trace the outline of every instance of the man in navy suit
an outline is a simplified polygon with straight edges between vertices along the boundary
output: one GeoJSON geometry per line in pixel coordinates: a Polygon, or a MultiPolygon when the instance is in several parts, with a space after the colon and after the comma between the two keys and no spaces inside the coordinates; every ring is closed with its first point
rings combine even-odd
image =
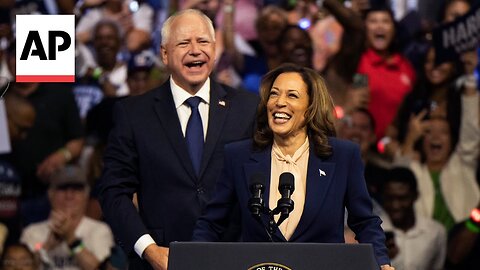
{"type": "Polygon", "coordinates": [[[163,25],[161,52],[162,60],[171,73],[170,79],[158,88],[143,95],[120,101],[114,110],[115,126],[111,133],[104,158],[105,169],[101,184],[100,200],[106,220],[111,226],[116,237],[128,255],[133,254],[130,264],[132,269],[166,269],[168,258],[168,246],[171,241],[190,241],[196,220],[202,213],[208,200],[211,196],[217,179],[223,166],[223,147],[225,143],[251,137],[253,132],[255,115],[258,99],[255,95],[219,85],[208,78],[214,67],[215,47],[214,29],[209,18],[197,10],[185,10],[170,17],[163,25]],[[189,139],[190,121],[196,122],[196,131],[203,135],[203,142],[191,144],[189,139]],[[132,201],[133,193],[138,193],[138,212],[132,201]],[[201,102],[197,105],[192,105],[188,102],[193,97],[201,102]],[[200,158],[195,159],[193,152],[200,158]]]}

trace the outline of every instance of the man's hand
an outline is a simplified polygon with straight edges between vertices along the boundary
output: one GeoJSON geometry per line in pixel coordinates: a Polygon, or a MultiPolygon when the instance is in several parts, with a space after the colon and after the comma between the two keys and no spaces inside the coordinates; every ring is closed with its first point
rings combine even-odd
{"type": "Polygon", "coordinates": [[[169,249],[167,248],[158,246],[154,244],[148,246],[145,250],[143,254],[143,258],[146,259],[155,270],[167,270],[169,249]]]}
{"type": "Polygon", "coordinates": [[[115,97],[116,95],[116,93],[117,87],[111,83],[110,79],[108,77],[106,73],[101,84],[104,95],[108,97],[115,97]]]}
{"type": "Polygon", "coordinates": [[[49,224],[50,232],[48,237],[43,247],[46,251],[54,248],[63,242],[70,244],[75,240],[75,227],[68,215],[62,212],[58,211],[52,210],[49,219],[49,224]]]}
{"type": "Polygon", "coordinates": [[[66,214],[62,212],[58,211],[52,210],[50,217],[50,227],[51,231],[55,236],[63,241],[67,241],[67,244],[71,244],[75,239],[75,224],[73,224],[72,219],[66,214]]]}
{"type": "Polygon", "coordinates": [[[346,102],[344,108],[347,113],[349,113],[356,109],[361,108],[367,108],[369,104],[370,100],[370,89],[367,87],[362,87],[358,88],[349,88],[346,94],[346,102]]]}
{"type": "Polygon", "coordinates": [[[388,254],[390,259],[391,259],[395,258],[398,254],[399,253],[399,249],[395,242],[394,238],[391,238],[386,240],[386,246],[388,250],[388,254]]]}
{"type": "Polygon", "coordinates": [[[48,236],[46,241],[45,241],[43,245],[43,249],[47,250],[47,251],[52,249],[59,245],[62,241],[62,240],[57,237],[51,230],[48,236]]]}
{"type": "Polygon", "coordinates": [[[39,178],[45,181],[49,180],[48,179],[53,173],[61,168],[66,164],[66,160],[64,154],[59,151],[55,151],[44,159],[41,164],[37,167],[37,171],[36,173],[39,178]]]}
{"type": "Polygon", "coordinates": [[[428,125],[428,121],[423,120],[427,116],[428,112],[426,109],[424,109],[415,115],[413,113],[410,117],[408,125],[407,138],[409,140],[413,143],[417,141],[419,139],[424,135],[428,125]]]}

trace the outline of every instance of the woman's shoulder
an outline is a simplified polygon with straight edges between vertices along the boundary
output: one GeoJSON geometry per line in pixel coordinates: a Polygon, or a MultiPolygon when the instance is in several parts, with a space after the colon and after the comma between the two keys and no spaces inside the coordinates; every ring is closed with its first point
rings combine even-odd
{"type": "Polygon", "coordinates": [[[333,155],[338,157],[338,156],[353,152],[358,152],[360,151],[359,146],[358,144],[348,140],[336,138],[334,137],[329,137],[328,140],[329,140],[329,144],[332,148],[333,152],[333,155]]]}
{"type": "Polygon", "coordinates": [[[335,149],[336,148],[340,148],[351,149],[360,147],[358,145],[358,144],[351,141],[350,140],[342,139],[334,137],[328,137],[329,144],[335,149]]]}

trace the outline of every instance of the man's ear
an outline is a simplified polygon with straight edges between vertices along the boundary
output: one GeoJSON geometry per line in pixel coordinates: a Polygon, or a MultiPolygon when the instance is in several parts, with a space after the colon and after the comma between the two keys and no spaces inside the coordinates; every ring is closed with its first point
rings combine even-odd
{"type": "Polygon", "coordinates": [[[164,45],[162,45],[160,49],[161,49],[161,58],[163,63],[167,66],[168,64],[167,51],[164,45]]]}

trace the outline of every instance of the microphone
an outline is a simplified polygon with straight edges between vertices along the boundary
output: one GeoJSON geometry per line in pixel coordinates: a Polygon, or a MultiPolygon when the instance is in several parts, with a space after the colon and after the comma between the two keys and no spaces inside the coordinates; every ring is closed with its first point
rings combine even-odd
{"type": "Polygon", "coordinates": [[[256,173],[251,177],[250,182],[250,186],[249,186],[252,196],[248,202],[248,207],[252,215],[256,218],[260,218],[260,214],[263,212],[264,208],[263,195],[265,188],[265,179],[261,173],[256,173]]]}
{"type": "Polygon", "coordinates": [[[280,175],[279,182],[279,187],[278,187],[281,197],[277,203],[277,209],[280,211],[281,215],[277,223],[279,225],[288,217],[289,213],[293,211],[294,207],[294,201],[290,198],[295,189],[294,184],[294,175],[289,172],[285,172],[280,175]]]}

